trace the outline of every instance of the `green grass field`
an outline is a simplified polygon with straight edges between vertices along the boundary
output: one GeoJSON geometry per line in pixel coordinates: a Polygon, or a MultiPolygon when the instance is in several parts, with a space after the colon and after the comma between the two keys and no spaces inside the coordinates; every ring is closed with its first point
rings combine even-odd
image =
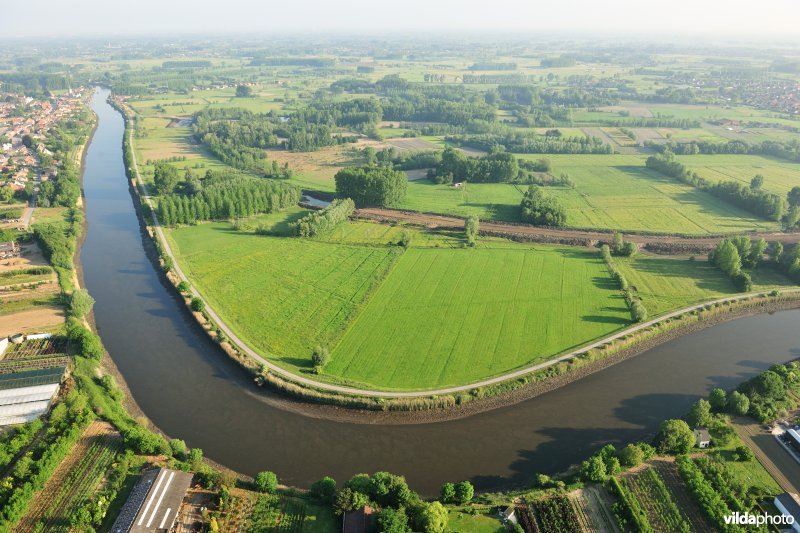
{"type": "MultiPolygon", "coordinates": [[[[614,258],[615,264],[625,276],[631,287],[636,289],[636,294],[642,298],[650,316],[654,316],[699,302],[734,295],[738,292],[730,281],[723,276],[716,267],[710,264],[702,256],[693,261],[683,258],[639,255],[633,258],[614,258]]],[[[769,267],[762,266],[751,273],[753,278],[755,291],[774,287],[791,285],[790,281],[769,267]]]]}
{"type": "Polygon", "coordinates": [[[574,227],[689,234],[720,234],[779,229],[779,224],[761,219],[705,193],[644,168],[644,157],[620,155],[558,155],[549,157],[552,163],[554,176],[566,172],[576,184],[575,189],[548,187],[547,191],[561,199],[568,211],[567,225],[574,227]]]}
{"type": "Polygon", "coordinates": [[[192,281],[209,302],[246,342],[285,366],[296,369],[310,367],[310,352],[316,344],[330,345],[335,343],[345,326],[377,282],[382,278],[400,253],[399,248],[332,244],[300,239],[260,236],[233,231],[228,223],[213,223],[171,230],[169,234],[181,264],[192,281]]]}
{"type": "Polygon", "coordinates": [[[428,388],[466,383],[540,360],[604,335],[629,323],[628,309],[596,253],[574,248],[520,246],[510,248],[484,249],[408,249],[336,347],[326,373],[382,387],[398,389],[428,388]]]}
{"type": "Polygon", "coordinates": [[[427,179],[423,179],[409,182],[407,197],[397,208],[414,211],[438,213],[459,216],[476,215],[482,219],[491,219],[505,221],[519,221],[519,207],[525,188],[508,184],[474,183],[468,183],[465,187],[460,189],[447,185],[438,185],[427,179]]]}
{"type": "MultiPolygon", "coordinates": [[[[731,234],[749,231],[766,231],[780,229],[777,223],[762,219],[705,193],[644,168],[644,157],[632,155],[550,155],[554,176],[566,172],[575,183],[575,188],[547,187],[546,192],[559,198],[567,209],[567,223],[569,227],[698,235],[707,234],[731,234]]],[[[519,222],[519,204],[526,185],[469,183],[462,190],[446,185],[437,185],[425,179],[410,182],[406,199],[397,207],[408,210],[464,216],[473,214],[485,219],[519,222]]],[[[525,155],[524,158],[538,158],[542,156],[525,155]]]]}
{"type": "Polygon", "coordinates": [[[773,158],[755,155],[694,155],[690,156],[680,156],[679,160],[702,177],[712,181],[738,181],[748,186],[750,181],[757,173],[765,177],[763,188],[774,193],[784,195],[792,188],[800,185],[800,164],[773,158]]]}

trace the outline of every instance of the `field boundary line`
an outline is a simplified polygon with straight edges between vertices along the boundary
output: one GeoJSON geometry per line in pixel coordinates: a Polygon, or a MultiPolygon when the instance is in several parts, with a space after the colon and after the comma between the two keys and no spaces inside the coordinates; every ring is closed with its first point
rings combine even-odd
{"type": "MultiPolygon", "coordinates": [[[[385,391],[377,389],[363,389],[322,382],[293,373],[264,358],[238,337],[195,288],[181,268],[174,254],[158,218],[154,205],[140,174],[133,142],[133,131],[129,128],[128,134],[133,168],[142,199],[150,208],[155,232],[164,252],[172,261],[172,269],[180,281],[185,281],[190,287],[190,295],[203,301],[206,312],[232,343],[253,359],[271,371],[293,382],[316,389],[358,396],[381,398],[409,398],[435,396],[469,391],[478,388],[497,384],[525,376],[532,373],[578,357],[592,350],[624,337],[685,314],[710,306],[758,297],[769,296],[771,291],[757,291],[708,301],[676,310],[645,322],[628,327],[592,343],[578,348],[560,356],[495,377],[464,385],[429,390],[407,391],[385,391]]],[[[800,289],[784,289],[781,293],[800,293],[800,289]]]]}

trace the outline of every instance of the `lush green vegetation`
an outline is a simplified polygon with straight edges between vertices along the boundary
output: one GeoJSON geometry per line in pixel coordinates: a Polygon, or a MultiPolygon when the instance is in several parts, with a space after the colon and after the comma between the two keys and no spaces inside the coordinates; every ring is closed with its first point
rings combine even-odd
{"type": "Polygon", "coordinates": [[[333,346],[351,319],[378,282],[383,278],[400,253],[399,248],[333,244],[305,239],[289,239],[236,232],[228,223],[212,223],[189,227],[177,228],[170,233],[179,261],[195,286],[243,340],[290,368],[311,367],[311,352],[315,345],[333,346]]]}
{"type": "Polygon", "coordinates": [[[608,333],[627,324],[627,310],[621,296],[616,292],[603,264],[592,253],[570,248],[513,246],[494,249],[453,250],[412,248],[407,251],[333,351],[326,373],[365,383],[392,388],[426,388],[464,383],[550,357],[554,354],[608,333]]]}

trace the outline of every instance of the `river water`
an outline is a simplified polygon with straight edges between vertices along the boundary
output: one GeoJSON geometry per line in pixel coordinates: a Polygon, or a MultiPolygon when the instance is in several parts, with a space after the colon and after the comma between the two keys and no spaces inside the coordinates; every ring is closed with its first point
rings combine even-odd
{"type": "Polygon", "coordinates": [[[386,470],[406,476],[412,488],[426,494],[436,493],[441,482],[468,479],[484,490],[528,482],[537,473],[554,473],[580,460],[605,443],[620,443],[651,437],[661,420],[682,415],[697,398],[715,387],[730,388],[774,363],[800,356],[797,328],[800,323],[800,310],[744,318],[682,337],[536,399],[455,421],[415,425],[388,425],[341,423],[313,418],[278,406],[269,392],[256,388],[246,374],[209,341],[162,280],[151,260],[153,247],[144,239],[129,191],[122,158],[123,118],[106,101],[108,90],[98,88],[91,102],[100,122],[86,154],[84,182],[88,229],[80,256],[87,288],[96,300],[94,312],[99,333],[139,405],[151,420],[170,436],[184,439],[190,447],[202,447],[206,456],[244,473],[274,470],[284,483],[305,487],[326,474],[342,482],[355,473],[386,470]]]}

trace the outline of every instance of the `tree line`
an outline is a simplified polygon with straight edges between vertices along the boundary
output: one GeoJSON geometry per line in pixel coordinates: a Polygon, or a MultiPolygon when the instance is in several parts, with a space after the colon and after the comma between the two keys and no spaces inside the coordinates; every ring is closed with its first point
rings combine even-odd
{"type": "Polygon", "coordinates": [[[684,143],[678,143],[672,140],[665,143],[659,143],[652,141],[645,141],[644,145],[663,153],[668,151],[678,155],[688,155],[707,154],[711,155],[722,154],[737,154],[768,155],[796,162],[800,160],[800,143],[795,139],[788,141],[767,140],[760,143],[751,144],[744,141],[733,140],[721,143],[708,141],[692,141],[684,143]]]}
{"type": "Polygon", "coordinates": [[[290,225],[292,233],[301,237],[311,237],[329,232],[331,230],[339,224],[347,220],[353,213],[355,209],[355,203],[350,198],[336,199],[332,203],[321,210],[312,212],[290,225]]]}
{"type": "Polygon", "coordinates": [[[596,137],[589,136],[564,138],[510,131],[504,134],[491,133],[487,134],[459,135],[448,136],[445,140],[461,145],[468,146],[482,150],[488,150],[498,145],[510,152],[536,154],[609,154],[613,153],[612,147],[596,137]]]}
{"type": "Polygon", "coordinates": [[[744,272],[743,268],[752,269],[756,268],[761,261],[768,246],[767,242],[762,238],[754,242],[747,236],[739,236],[729,239],[724,239],[708,254],[708,261],[713,264],[729,277],[739,291],[744,292],[751,291],[753,286],[750,274],[744,272]]]}

